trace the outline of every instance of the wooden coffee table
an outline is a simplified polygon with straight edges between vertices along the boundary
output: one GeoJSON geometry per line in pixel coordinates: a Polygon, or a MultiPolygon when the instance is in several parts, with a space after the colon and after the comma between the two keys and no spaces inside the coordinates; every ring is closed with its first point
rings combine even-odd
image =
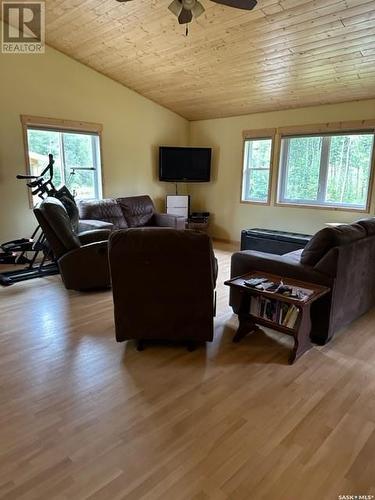
{"type": "Polygon", "coordinates": [[[238,342],[248,334],[253,333],[258,330],[257,325],[261,325],[288,335],[294,338],[294,346],[289,358],[289,364],[293,364],[295,360],[313,346],[310,339],[311,325],[311,306],[314,302],[330,292],[330,288],[320,285],[307,282],[299,281],[272,274],[259,272],[254,272],[226,281],[224,284],[240,291],[241,295],[241,301],[238,314],[239,320],[239,327],[232,342],[238,342]],[[273,321],[257,315],[251,314],[250,309],[252,299],[261,297],[277,302],[275,303],[294,305],[298,310],[298,315],[294,327],[289,327],[282,324],[277,320],[273,321]],[[273,292],[268,292],[244,285],[244,281],[256,277],[268,278],[266,279],[275,283],[282,282],[287,286],[311,290],[312,294],[305,300],[298,299],[273,292]]]}

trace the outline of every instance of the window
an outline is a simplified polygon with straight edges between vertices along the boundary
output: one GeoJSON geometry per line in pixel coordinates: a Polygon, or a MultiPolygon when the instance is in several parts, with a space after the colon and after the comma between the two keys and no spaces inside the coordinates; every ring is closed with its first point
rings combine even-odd
{"type": "MultiPolygon", "coordinates": [[[[27,150],[29,171],[31,175],[38,175],[44,169],[48,162],[48,154],[52,153],[55,158],[53,183],[57,188],[65,184],[77,199],[102,198],[101,162],[100,155],[100,136],[99,131],[85,130],[75,130],[53,127],[48,123],[44,126],[26,123],[24,128],[27,150]]],[[[87,124],[88,129],[92,128],[87,124]]]]}
{"type": "Polygon", "coordinates": [[[367,209],[369,201],[369,189],[374,142],[374,132],[360,132],[348,133],[335,133],[320,135],[285,137],[281,139],[280,171],[278,201],[282,203],[306,205],[314,205],[343,208],[367,209]]]}
{"type": "Polygon", "coordinates": [[[268,203],[270,190],[270,177],[273,143],[273,137],[266,137],[264,138],[245,138],[244,147],[244,152],[242,184],[242,192],[241,201],[261,203],[268,203]]]}

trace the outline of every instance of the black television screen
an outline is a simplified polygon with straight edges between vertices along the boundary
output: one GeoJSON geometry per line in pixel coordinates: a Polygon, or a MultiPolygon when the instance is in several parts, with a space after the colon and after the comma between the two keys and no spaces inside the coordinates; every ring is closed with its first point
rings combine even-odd
{"type": "Polygon", "coordinates": [[[211,160],[211,148],[200,148],[168,147],[159,147],[159,180],[170,182],[206,182],[210,181],[211,160]]]}

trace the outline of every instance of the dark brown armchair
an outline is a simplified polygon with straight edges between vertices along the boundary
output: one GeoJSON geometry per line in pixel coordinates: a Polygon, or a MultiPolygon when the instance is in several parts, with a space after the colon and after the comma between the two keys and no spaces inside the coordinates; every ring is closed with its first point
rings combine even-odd
{"type": "Polygon", "coordinates": [[[61,202],[55,198],[47,198],[33,211],[43,231],[47,241],[58,264],[63,282],[67,289],[80,290],[89,290],[110,287],[110,278],[108,262],[108,238],[111,230],[105,229],[88,231],[77,234],[73,233],[72,225],[67,212],[61,202]]]}
{"type": "Polygon", "coordinates": [[[170,229],[140,228],[115,231],[111,234],[109,242],[109,258],[112,280],[116,333],[118,343],[129,339],[138,339],[138,349],[143,349],[143,340],[164,340],[184,342],[191,348],[195,348],[195,343],[213,340],[214,301],[216,274],[216,260],[214,256],[210,239],[207,234],[189,230],[183,231],[170,229]]]}

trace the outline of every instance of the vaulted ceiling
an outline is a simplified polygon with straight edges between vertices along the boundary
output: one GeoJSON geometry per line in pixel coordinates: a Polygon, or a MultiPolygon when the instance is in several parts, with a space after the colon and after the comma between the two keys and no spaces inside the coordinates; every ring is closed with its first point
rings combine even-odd
{"type": "Polygon", "coordinates": [[[201,0],[207,11],[191,24],[189,35],[185,37],[185,30],[167,8],[171,0],[137,0],[121,4],[113,0],[47,0],[46,5],[47,43],[66,54],[189,119],[198,119],[227,116],[375,97],[375,0],[258,0],[258,6],[250,12],[224,7],[207,0],[201,0]]]}

